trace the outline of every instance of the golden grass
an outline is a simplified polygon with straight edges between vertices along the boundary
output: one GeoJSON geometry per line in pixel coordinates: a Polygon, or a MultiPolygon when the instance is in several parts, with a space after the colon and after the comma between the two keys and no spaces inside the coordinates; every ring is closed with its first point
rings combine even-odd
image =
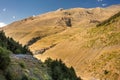
{"type": "Polygon", "coordinates": [[[44,48],[48,47],[54,44],[58,44],[52,48],[48,50],[44,53],[43,54],[33,55],[36,57],[44,61],[47,57],[50,57],[54,59],[61,59],[69,66],[73,66],[75,69],[78,75],[81,76],[87,75],[90,72],[86,72],[85,69],[88,68],[89,70],[89,66],[86,64],[93,61],[101,55],[102,53],[103,52],[113,48],[109,48],[109,47],[119,45],[119,39],[120,27],[119,29],[120,22],[117,21],[109,26],[106,27],[102,26],[98,28],[94,26],[97,23],[90,23],[90,20],[95,20],[102,21],[106,19],[112,15],[119,11],[119,8],[116,9],[112,8],[112,10],[109,8],[104,8],[106,9],[100,8],[87,9],[79,8],[74,8],[76,9],[72,9],[60,11],[56,11],[48,13],[32,18],[25,19],[11,24],[4,28],[4,30],[8,36],[12,37],[24,45],[30,40],[35,37],[44,36],[46,37],[44,37],[33,44],[34,45],[29,46],[30,50],[34,52],[34,51],[43,49],[44,48]],[[72,21],[72,26],[73,27],[69,28],[66,26],[57,26],[60,25],[56,22],[60,20],[64,17],[69,17],[72,21]],[[117,40],[117,44],[116,42],[117,40]]]}

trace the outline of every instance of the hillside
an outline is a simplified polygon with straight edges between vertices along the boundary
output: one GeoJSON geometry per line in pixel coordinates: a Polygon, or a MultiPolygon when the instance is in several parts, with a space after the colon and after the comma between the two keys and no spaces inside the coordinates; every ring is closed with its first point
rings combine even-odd
{"type": "Polygon", "coordinates": [[[16,42],[13,38],[7,37],[6,37],[4,32],[2,31],[0,31],[0,47],[4,48],[10,51],[15,54],[21,54],[19,53],[24,54],[32,54],[28,48],[27,46],[23,46],[20,44],[18,43],[20,42],[16,42]]]}
{"type": "Polygon", "coordinates": [[[50,76],[48,75],[47,70],[47,66],[44,70],[41,66],[43,65],[43,63],[39,61],[32,56],[30,51],[25,47],[22,47],[22,45],[12,39],[13,38],[6,37],[3,31],[0,31],[0,80],[31,80],[35,79],[33,80],[39,80],[37,79],[43,80],[47,79],[52,80],[50,76]],[[32,70],[31,68],[32,66],[32,70]],[[36,69],[36,73],[35,71],[36,69]],[[37,75],[39,76],[36,76],[37,75]]]}
{"type": "Polygon", "coordinates": [[[116,8],[116,7],[113,9],[112,10],[108,8],[101,8],[97,7],[99,8],[91,8],[87,9],[83,8],[75,8],[66,10],[62,9],[64,10],[58,10],[51,12],[49,12],[45,14],[39,15],[35,17],[31,17],[23,19],[24,20],[17,21],[5,27],[4,30],[8,36],[12,37],[17,41],[18,41],[24,45],[28,43],[28,42],[34,38],[37,38],[39,40],[44,37],[49,36],[53,34],[59,33],[64,31],[65,30],[70,27],[74,27],[85,26],[93,25],[102,21],[106,19],[117,12],[118,12],[119,8],[116,8]]]}
{"type": "Polygon", "coordinates": [[[68,68],[61,60],[53,60],[49,58],[50,59],[46,59],[46,61],[44,63],[30,55],[32,53],[25,47],[21,47],[23,46],[12,39],[13,38],[6,37],[3,31],[0,31],[0,80],[57,80],[55,79],[61,80],[65,79],[70,80],[81,80],[81,78],[77,76],[75,72],[73,67],[68,68]]]}
{"type": "Polygon", "coordinates": [[[40,54],[34,56],[42,60],[46,59],[46,57],[50,57],[54,59],[59,58],[63,60],[68,66],[74,66],[75,69],[79,76],[80,75],[87,76],[92,75],[93,79],[94,77],[99,78],[107,78],[110,80],[119,80],[118,77],[120,76],[119,73],[119,64],[118,65],[116,61],[119,63],[119,51],[120,45],[119,47],[120,40],[119,36],[120,28],[119,30],[120,20],[120,13],[119,13],[107,20],[99,24],[104,24],[101,26],[93,27],[85,29],[84,27],[79,33],[60,43],[54,47],[48,50],[42,54],[40,54]],[[109,72],[109,74],[107,75],[104,74],[104,70],[105,71],[108,70],[109,72]],[[116,75],[114,76],[111,75],[116,75]],[[112,76],[112,78],[110,77],[111,76],[112,76]],[[112,59],[112,63],[111,61],[112,59]],[[89,65],[88,67],[88,63],[89,65]],[[117,15],[117,18],[116,16],[117,15]],[[90,73],[92,74],[89,74],[90,73]]]}
{"type": "Polygon", "coordinates": [[[116,6],[112,6],[105,8],[92,8],[88,9],[82,8],[77,8],[65,10],[61,9],[41,15],[34,17],[27,18],[23,20],[19,21],[17,21],[3,28],[3,29],[8,37],[9,36],[20,42],[23,45],[27,45],[37,59],[41,59],[43,61],[48,57],[52,58],[53,59],[60,59],[68,65],[66,66],[73,66],[78,76],[81,76],[89,80],[94,78],[97,79],[101,78],[103,79],[108,78],[109,80],[115,80],[119,78],[119,67],[116,67],[116,65],[119,66],[116,62],[117,60],[119,64],[119,42],[120,44],[119,36],[120,28],[119,30],[120,21],[120,17],[118,14],[120,6],[118,5],[114,5],[116,6]],[[116,17],[112,16],[115,14],[119,16],[116,17]],[[111,76],[114,75],[113,79],[109,76],[111,76]],[[112,54],[115,53],[114,55],[112,54]]]}
{"type": "Polygon", "coordinates": [[[91,47],[96,48],[101,48],[99,47],[103,48],[99,53],[101,54],[94,60],[89,64],[89,68],[87,69],[89,72],[94,71],[92,74],[93,75],[96,77],[100,77],[102,80],[102,78],[112,80],[118,80],[120,79],[120,75],[119,70],[120,72],[120,12],[118,12],[118,13],[108,19],[104,21],[98,25],[96,26],[98,27],[94,28],[91,30],[90,31],[92,39],[92,43],[91,47]]]}

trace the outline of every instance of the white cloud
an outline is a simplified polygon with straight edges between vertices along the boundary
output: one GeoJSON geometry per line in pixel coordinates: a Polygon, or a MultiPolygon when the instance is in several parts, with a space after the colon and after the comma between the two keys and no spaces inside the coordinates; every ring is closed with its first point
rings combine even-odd
{"type": "Polygon", "coordinates": [[[17,16],[12,16],[13,19],[17,18],[15,17],[17,16]]]}
{"type": "Polygon", "coordinates": [[[98,2],[102,2],[104,0],[97,0],[98,2]]]}
{"type": "Polygon", "coordinates": [[[102,4],[103,7],[107,5],[108,4],[102,4]]]}
{"type": "Polygon", "coordinates": [[[33,15],[34,18],[36,15],[33,15]]]}
{"type": "Polygon", "coordinates": [[[5,22],[0,22],[0,27],[3,27],[7,25],[8,24],[3,23],[5,22]]]}
{"type": "Polygon", "coordinates": [[[6,10],[6,8],[4,8],[3,11],[4,13],[6,10]]]}

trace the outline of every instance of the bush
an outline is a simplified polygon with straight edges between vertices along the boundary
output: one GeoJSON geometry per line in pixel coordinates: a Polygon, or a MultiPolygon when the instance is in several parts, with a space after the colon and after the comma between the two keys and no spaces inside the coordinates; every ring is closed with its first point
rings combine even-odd
{"type": "Polygon", "coordinates": [[[29,46],[41,39],[41,37],[37,37],[33,38],[29,41],[28,40],[27,46],[29,46]]]}
{"type": "Polygon", "coordinates": [[[19,65],[23,68],[25,68],[26,67],[24,62],[20,62],[19,65]]]}
{"type": "Polygon", "coordinates": [[[69,68],[60,60],[51,60],[50,58],[46,60],[45,63],[47,65],[48,69],[48,73],[52,78],[54,80],[81,80],[81,79],[77,77],[75,72],[73,68],[74,67],[69,68]]]}
{"type": "Polygon", "coordinates": [[[31,77],[30,80],[39,80],[37,78],[33,77],[31,77]]]}
{"type": "Polygon", "coordinates": [[[10,63],[10,57],[9,56],[10,52],[2,48],[0,48],[0,68],[1,70],[5,70],[8,66],[10,63]]]}
{"type": "Polygon", "coordinates": [[[110,71],[104,70],[104,74],[107,75],[109,72],[110,71]]]}
{"type": "Polygon", "coordinates": [[[23,75],[21,80],[29,80],[28,76],[24,74],[25,75],[23,75]]]}
{"type": "Polygon", "coordinates": [[[13,80],[14,78],[11,73],[10,71],[7,71],[5,76],[7,80],[13,80]]]}
{"type": "Polygon", "coordinates": [[[20,54],[18,53],[25,54],[27,53],[32,54],[28,48],[27,46],[23,46],[20,44],[19,43],[19,42],[14,41],[13,38],[6,37],[4,32],[2,31],[0,31],[0,46],[5,48],[11,51],[15,54],[20,54]]]}

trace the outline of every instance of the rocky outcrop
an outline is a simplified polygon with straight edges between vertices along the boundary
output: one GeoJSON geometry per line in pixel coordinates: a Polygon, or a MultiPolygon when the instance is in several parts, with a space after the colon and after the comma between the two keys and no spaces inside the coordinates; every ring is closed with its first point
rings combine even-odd
{"type": "Polygon", "coordinates": [[[56,23],[58,26],[64,26],[71,27],[72,26],[71,19],[70,17],[61,17],[63,18],[58,19],[56,23]]]}
{"type": "Polygon", "coordinates": [[[56,10],[58,11],[63,11],[64,9],[63,8],[59,8],[59,9],[56,10]]]}

